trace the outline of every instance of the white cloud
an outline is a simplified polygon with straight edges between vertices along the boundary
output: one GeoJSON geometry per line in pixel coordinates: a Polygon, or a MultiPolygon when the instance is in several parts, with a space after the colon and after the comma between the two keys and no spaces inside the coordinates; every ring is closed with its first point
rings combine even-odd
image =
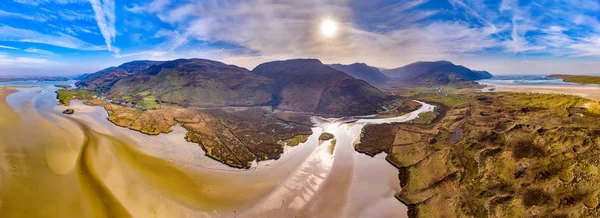
{"type": "Polygon", "coordinates": [[[41,54],[46,55],[56,55],[55,53],[45,50],[33,48],[29,48],[24,50],[25,52],[41,54]]]}
{"type": "Polygon", "coordinates": [[[23,14],[16,13],[12,12],[8,12],[1,9],[0,10],[0,17],[16,17],[29,20],[35,20],[35,18],[31,16],[23,14]]]}
{"type": "Polygon", "coordinates": [[[15,47],[9,46],[0,45],[0,48],[5,49],[15,50],[19,50],[19,49],[15,47]]]}
{"type": "Polygon", "coordinates": [[[0,53],[0,66],[14,65],[18,66],[31,67],[38,66],[35,64],[45,64],[50,62],[49,60],[45,59],[38,58],[20,57],[12,57],[6,54],[2,53],[0,53]]]}
{"type": "Polygon", "coordinates": [[[71,36],[70,35],[60,34],[53,35],[43,34],[35,31],[15,28],[8,26],[4,26],[0,25],[0,40],[7,41],[28,42],[45,44],[67,48],[83,50],[105,50],[105,48],[93,45],[71,36]]]}
{"type": "MultiPolygon", "coordinates": [[[[18,3],[30,5],[35,6],[52,3],[61,4],[69,4],[85,2],[87,0],[13,0],[13,1],[18,3]]],[[[5,0],[7,1],[9,0],[5,0]]]]}
{"type": "Polygon", "coordinates": [[[164,10],[170,3],[170,1],[168,0],[153,0],[149,3],[145,5],[132,4],[132,7],[129,7],[125,6],[125,10],[134,13],[155,12],[160,12],[164,10]]]}
{"type": "MultiPolygon", "coordinates": [[[[179,22],[191,19],[191,22],[180,23],[186,28],[179,31],[158,31],[157,36],[168,37],[173,50],[183,43],[193,40],[216,42],[226,42],[247,48],[237,53],[225,53],[223,60],[231,63],[250,68],[263,61],[303,57],[318,58],[326,62],[339,62],[346,63],[360,61],[383,67],[396,67],[413,61],[442,59],[482,51],[502,45],[482,28],[474,27],[462,22],[436,22],[428,24],[419,24],[418,12],[409,12],[418,19],[407,19],[400,29],[382,32],[363,29],[352,21],[356,12],[343,0],[333,1],[318,0],[300,1],[281,3],[274,0],[252,0],[231,4],[208,1],[197,1],[190,5],[186,5],[186,12],[175,17],[171,16],[175,12],[184,9],[178,8],[158,13],[158,17],[168,22],[179,22]],[[340,26],[340,31],[334,39],[323,38],[318,30],[320,22],[326,17],[336,20],[340,26]]],[[[405,11],[413,8],[426,1],[395,3],[396,10],[405,11]]]]}
{"type": "Polygon", "coordinates": [[[114,42],[116,35],[115,22],[116,24],[115,8],[115,4],[113,0],[89,0],[95,13],[95,17],[96,21],[101,33],[104,38],[106,45],[109,51],[113,51],[112,44],[114,42]]]}

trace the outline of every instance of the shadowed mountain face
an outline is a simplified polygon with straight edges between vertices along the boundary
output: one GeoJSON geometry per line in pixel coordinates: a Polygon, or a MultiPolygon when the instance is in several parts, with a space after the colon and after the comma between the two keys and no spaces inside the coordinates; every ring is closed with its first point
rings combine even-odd
{"type": "Polygon", "coordinates": [[[355,78],[363,80],[373,85],[380,85],[385,83],[390,80],[386,75],[382,73],[379,69],[375,67],[369,66],[363,63],[355,63],[350,65],[334,64],[329,65],[330,67],[348,74],[355,78]]]}
{"type": "Polygon", "coordinates": [[[135,74],[152,66],[157,65],[163,63],[162,61],[133,61],[131,62],[125,63],[117,67],[110,67],[92,74],[87,75],[80,81],[75,84],[78,86],[88,87],[88,89],[100,92],[105,92],[109,90],[111,86],[122,78],[135,74]]]}
{"type": "Polygon", "coordinates": [[[199,59],[180,59],[153,66],[120,80],[113,85],[108,93],[110,97],[118,97],[122,96],[134,99],[141,97],[150,96],[159,100],[184,106],[248,106],[269,105],[271,101],[272,79],[254,75],[247,69],[214,61],[199,59]]]}
{"type": "Polygon", "coordinates": [[[253,73],[270,78],[275,82],[273,94],[274,106],[279,109],[285,110],[311,112],[322,114],[354,115],[367,114],[371,114],[379,111],[384,101],[394,98],[386,93],[379,90],[366,82],[362,80],[356,79],[347,74],[323,64],[318,60],[314,59],[297,59],[295,60],[277,61],[265,63],[258,66],[252,71],[253,73]]]}
{"type": "Polygon", "coordinates": [[[382,72],[393,79],[405,82],[424,84],[445,84],[463,81],[470,81],[484,79],[488,79],[492,77],[491,73],[484,71],[475,71],[460,65],[454,65],[453,63],[446,61],[437,61],[435,62],[416,62],[399,68],[384,70],[382,72]]]}

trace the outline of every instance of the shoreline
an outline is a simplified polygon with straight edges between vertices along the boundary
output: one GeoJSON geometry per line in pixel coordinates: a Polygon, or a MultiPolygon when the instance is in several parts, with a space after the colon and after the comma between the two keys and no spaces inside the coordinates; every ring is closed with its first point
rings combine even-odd
{"type": "MultiPolygon", "coordinates": [[[[165,159],[188,170],[222,174],[243,175],[270,175],[273,171],[281,173],[287,169],[288,173],[283,173],[281,178],[283,182],[275,182],[275,187],[285,187],[287,183],[296,184],[297,177],[305,170],[300,170],[304,163],[312,157],[321,159],[328,149],[327,142],[318,143],[319,132],[334,128],[346,129],[341,132],[336,129],[337,134],[348,131],[346,125],[351,126],[353,134],[358,137],[349,139],[351,144],[348,148],[347,143],[338,142],[334,149],[335,154],[346,150],[342,153],[338,154],[339,158],[330,157],[333,161],[328,169],[334,174],[347,175],[349,183],[334,185],[330,183],[338,176],[328,176],[321,181],[320,189],[328,190],[342,188],[347,195],[353,193],[366,193],[375,192],[372,199],[380,199],[373,202],[365,202],[361,199],[347,199],[347,202],[335,207],[340,209],[337,214],[351,214],[366,213],[374,215],[385,213],[393,213],[398,216],[406,216],[407,206],[396,199],[395,194],[401,190],[397,176],[399,170],[387,161],[384,154],[372,157],[358,152],[353,148],[359,139],[360,128],[373,119],[365,119],[353,120],[349,124],[347,119],[331,119],[314,117],[316,126],[307,142],[293,147],[286,146],[280,159],[259,162],[249,169],[240,169],[231,167],[209,158],[206,158],[203,151],[199,145],[184,140],[185,129],[179,125],[173,126],[173,132],[167,134],[151,135],[145,134],[135,130],[127,131],[122,131],[124,127],[120,127],[115,125],[107,119],[107,114],[103,107],[84,105],[81,100],[76,100],[69,106],[80,112],[73,116],[87,123],[94,123],[93,128],[103,128],[107,129],[106,133],[113,134],[117,133],[129,138],[133,138],[137,144],[135,147],[150,155],[165,159]],[[357,175],[368,175],[374,169],[367,167],[376,163],[376,175],[388,175],[381,185],[376,188],[369,186],[380,176],[373,176],[373,181],[369,182],[361,181],[357,175]],[[342,173],[332,169],[335,165],[346,172],[342,173]],[[398,213],[398,205],[403,205],[402,209],[403,213],[398,213]],[[385,207],[387,210],[377,210],[373,208],[385,207]],[[325,184],[329,188],[324,188],[325,184]],[[385,190],[394,190],[389,192],[385,190]]],[[[250,214],[261,214],[273,212],[273,208],[263,208],[260,204],[270,197],[281,196],[275,192],[271,192],[263,198],[256,199],[256,203],[244,210],[250,214]]],[[[417,117],[420,112],[428,108],[422,107],[417,110],[388,122],[403,122],[417,117]]],[[[326,194],[320,193],[316,194],[321,200],[310,200],[313,201],[330,201],[325,199],[333,198],[335,191],[329,190],[326,194]]],[[[61,105],[56,107],[57,112],[66,107],[61,105]]],[[[282,199],[267,201],[269,205],[282,199]]],[[[310,213],[322,214],[319,209],[310,213]]],[[[380,122],[385,119],[376,119],[372,122],[380,122]]],[[[296,212],[304,215],[303,209],[296,212]]],[[[277,213],[285,214],[281,211],[277,213]]]]}
{"type": "Polygon", "coordinates": [[[551,86],[547,85],[541,86],[525,85],[521,86],[513,85],[508,85],[486,84],[491,86],[482,89],[482,92],[507,92],[526,93],[549,94],[556,94],[573,95],[583,97],[592,100],[596,101],[600,101],[600,87],[586,86],[551,86]]]}
{"type": "MultiPolygon", "coordinates": [[[[57,105],[50,88],[22,89],[13,98],[17,110],[27,110],[45,121],[61,120],[70,126],[73,121],[87,125],[91,134],[103,139],[97,142],[97,149],[87,149],[97,161],[115,160],[112,165],[94,161],[92,167],[96,172],[112,172],[108,174],[99,174],[98,179],[108,185],[107,191],[115,195],[117,200],[132,214],[148,214],[147,206],[159,202],[169,206],[161,206],[159,213],[161,217],[170,214],[206,215],[213,217],[251,217],[262,214],[268,217],[287,216],[316,216],[337,215],[349,217],[407,217],[407,206],[394,197],[399,190],[398,169],[386,161],[383,155],[372,157],[356,152],[353,147],[358,140],[361,124],[354,119],[334,119],[322,118],[313,120],[321,124],[311,129],[313,133],[306,142],[294,147],[285,146],[284,151],[279,159],[257,162],[249,169],[236,169],[204,156],[204,152],[198,144],[186,141],[184,137],[186,130],[179,125],[175,125],[172,132],[167,134],[151,135],[117,126],[107,119],[108,114],[103,107],[84,105],[82,101],[76,100],[68,107],[76,110],[75,114],[67,116],[60,113],[67,106],[57,105]],[[172,166],[177,171],[181,170],[185,178],[189,177],[191,184],[198,184],[211,197],[230,199],[227,208],[217,208],[209,210],[195,206],[178,203],[178,195],[172,195],[168,187],[159,186],[146,178],[160,172],[162,166],[172,166]],[[335,147],[328,141],[320,142],[318,137],[322,131],[335,132],[337,142],[335,147]],[[165,161],[151,162],[153,167],[142,167],[153,157],[165,161]],[[147,199],[136,203],[128,201],[136,195],[147,199]],[[148,199],[146,193],[160,194],[162,198],[148,199]],[[136,194],[132,197],[126,194],[132,187],[136,194]],[[129,183],[142,186],[129,187],[129,183]],[[107,140],[112,138],[121,144],[107,140]],[[311,182],[307,178],[317,179],[311,182]]],[[[182,196],[195,196],[201,204],[210,203],[202,200],[208,197],[191,190],[182,196]]],[[[175,185],[184,182],[177,179],[170,182],[175,185]]],[[[413,115],[401,116],[405,119],[412,119],[413,115]]],[[[79,137],[79,133],[70,131],[71,135],[79,137]]],[[[78,198],[78,193],[74,192],[71,197],[78,198]]],[[[55,178],[60,181],[63,175],[55,178]]],[[[413,111],[414,117],[419,111],[413,111]]],[[[44,166],[39,170],[48,170],[44,166]]],[[[54,128],[50,124],[46,128],[54,128]]],[[[65,171],[66,176],[72,175],[65,171]]]]}

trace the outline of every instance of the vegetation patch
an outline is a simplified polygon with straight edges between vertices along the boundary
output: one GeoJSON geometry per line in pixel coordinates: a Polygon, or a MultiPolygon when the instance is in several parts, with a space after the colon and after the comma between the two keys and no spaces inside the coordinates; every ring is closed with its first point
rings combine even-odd
{"type": "Polygon", "coordinates": [[[419,124],[429,124],[437,117],[436,112],[435,112],[431,111],[433,112],[428,112],[420,113],[418,117],[415,119],[410,121],[410,123],[419,124]]]}
{"type": "MultiPolygon", "coordinates": [[[[567,213],[569,217],[598,217],[600,212],[597,208],[600,189],[600,159],[600,127],[597,122],[600,118],[595,101],[575,96],[538,94],[498,93],[482,93],[459,89],[445,91],[443,98],[459,98],[468,104],[448,104],[448,109],[427,124],[404,123],[369,125],[364,127],[359,144],[354,147],[357,151],[373,155],[383,152],[388,153],[386,159],[399,169],[400,183],[403,190],[395,196],[409,206],[409,217],[529,217],[533,216],[544,217],[563,216],[567,213]],[[582,114],[580,118],[574,119],[568,116],[575,113],[582,114]]],[[[432,102],[449,102],[435,97],[430,97],[432,102]]],[[[420,93],[431,88],[419,88],[420,93]]]]}
{"type": "Polygon", "coordinates": [[[573,75],[553,74],[554,75],[550,75],[547,77],[553,78],[562,79],[566,82],[576,83],[581,84],[600,84],[600,76],[591,76],[573,75]]]}
{"type": "Polygon", "coordinates": [[[324,141],[329,140],[334,138],[334,135],[330,133],[324,132],[319,136],[319,140],[322,141],[324,141]]]}
{"type": "Polygon", "coordinates": [[[94,99],[97,97],[95,93],[91,91],[83,89],[74,89],[70,90],[66,89],[63,88],[56,91],[59,103],[64,105],[69,106],[70,102],[70,100],[76,99],[77,100],[89,100],[94,99]]]}
{"type": "Polygon", "coordinates": [[[293,147],[299,145],[301,143],[305,143],[308,139],[308,135],[297,135],[289,139],[285,140],[285,145],[293,147]]]}

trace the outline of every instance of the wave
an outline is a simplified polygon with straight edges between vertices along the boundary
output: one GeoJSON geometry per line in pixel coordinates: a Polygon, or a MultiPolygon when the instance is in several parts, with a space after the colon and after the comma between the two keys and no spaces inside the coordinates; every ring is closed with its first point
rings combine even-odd
{"type": "Polygon", "coordinates": [[[569,83],[561,79],[551,78],[544,76],[496,76],[490,79],[480,80],[476,81],[483,84],[500,85],[521,85],[519,86],[528,85],[550,85],[555,86],[553,85],[568,86],[576,86],[579,84],[569,83]]]}

